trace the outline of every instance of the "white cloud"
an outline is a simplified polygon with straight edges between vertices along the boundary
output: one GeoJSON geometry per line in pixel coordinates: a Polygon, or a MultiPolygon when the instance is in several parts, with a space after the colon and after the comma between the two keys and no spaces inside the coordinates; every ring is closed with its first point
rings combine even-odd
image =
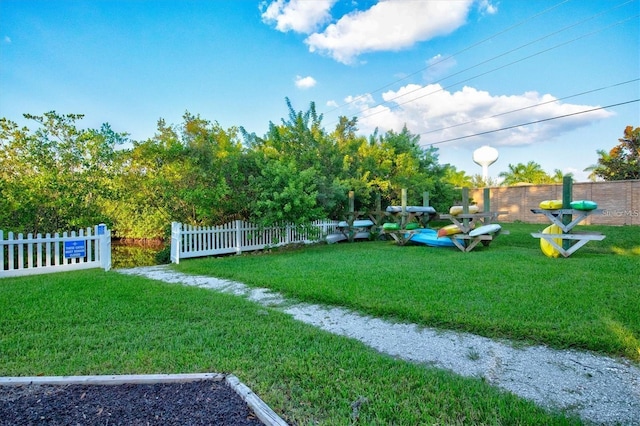
{"type": "Polygon", "coordinates": [[[308,45],[311,52],[318,52],[329,55],[338,61],[346,64],[353,63],[355,58],[362,53],[378,51],[394,51],[409,47],[419,41],[423,41],[451,33],[465,23],[473,0],[445,1],[421,1],[388,0],[379,2],[366,11],[356,11],[342,17],[334,24],[329,25],[322,33],[311,34],[305,41],[308,45]]]}
{"type": "Polygon", "coordinates": [[[317,82],[313,77],[309,76],[303,77],[298,75],[295,79],[295,84],[297,88],[304,89],[308,89],[314,87],[317,83],[317,82]]]}
{"type": "Polygon", "coordinates": [[[421,135],[421,144],[426,145],[452,139],[464,138],[447,143],[448,147],[466,145],[489,144],[493,146],[524,146],[546,141],[614,114],[603,109],[583,114],[578,114],[555,120],[545,120],[555,117],[572,114],[595,108],[595,106],[560,103],[552,96],[531,92],[508,96],[493,96],[488,92],[466,87],[456,92],[445,91],[438,83],[424,86],[409,84],[397,90],[383,93],[384,104],[379,106],[372,96],[348,97],[345,101],[358,100],[349,105],[359,114],[358,126],[363,134],[371,134],[375,129],[400,131],[405,124],[412,133],[421,135]],[[520,125],[537,121],[541,123],[524,126],[520,125]],[[494,131],[513,126],[518,126],[508,130],[494,131]],[[477,135],[484,132],[491,132],[484,135],[477,135]]]}
{"type": "Polygon", "coordinates": [[[270,24],[275,24],[275,28],[282,32],[294,31],[306,34],[314,31],[320,26],[330,21],[331,17],[329,12],[336,0],[276,0],[268,4],[265,2],[261,3],[260,7],[263,12],[262,17],[263,22],[270,24]]]}
{"type": "Polygon", "coordinates": [[[491,15],[495,14],[499,11],[497,5],[493,4],[488,0],[481,0],[479,3],[479,10],[483,13],[491,15]]]}

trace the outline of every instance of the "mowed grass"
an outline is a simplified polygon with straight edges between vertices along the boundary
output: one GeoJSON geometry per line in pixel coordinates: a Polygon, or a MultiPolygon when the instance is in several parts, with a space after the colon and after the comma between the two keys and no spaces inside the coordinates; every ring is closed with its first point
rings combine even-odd
{"type": "Polygon", "coordinates": [[[510,234],[500,236],[487,247],[480,246],[470,253],[463,253],[453,248],[434,248],[421,245],[400,246],[384,241],[309,246],[298,250],[275,250],[271,253],[247,254],[239,256],[185,260],[175,267],[179,271],[234,279],[252,286],[267,287],[299,300],[323,304],[344,306],[367,314],[434,327],[466,331],[490,337],[507,338],[526,343],[541,343],[557,348],[573,348],[589,350],[640,361],[640,227],[579,226],[580,231],[598,231],[606,235],[604,241],[591,241],[569,258],[548,258],[540,252],[539,241],[529,234],[540,231],[545,225],[503,224],[510,234]]]}
{"type": "MultiPolygon", "coordinates": [[[[321,331],[297,321],[274,309],[266,308],[241,298],[198,288],[184,287],[111,272],[93,270],[0,280],[0,376],[226,372],[235,374],[289,423],[304,425],[349,425],[357,422],[368,425],[465,424],[559,424],[581,424],[578,419],[545,411],[531,403],[490,386],[480,379],[462,378],[451,373],[401,361],[380,354],[358,342],[321,331]]],[[[330,266],[333,252],[354,258],[370,256],[365,253],[396,249],[383,244],[312,248],[300,252],[220,260],[220,265],[252,266],[273,264],[272,272],[284,280],[291,265],[320,257],[328,258],[317,262],[315,270],[320,271],[330,266]]],[[[306,278],[301,287],[311,286],[306,278]]],[[[402,285],[396,292],[406,291],[402,285]]]]}

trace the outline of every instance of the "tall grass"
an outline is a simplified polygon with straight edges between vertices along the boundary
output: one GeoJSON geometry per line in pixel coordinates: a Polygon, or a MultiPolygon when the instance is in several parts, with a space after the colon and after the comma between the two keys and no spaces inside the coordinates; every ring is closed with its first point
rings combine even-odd
{"type": "Polygon", "coordinates": [[[591,226],[578,228],[599,231],[606,235],[605,240],[590,242],[569,258],[547,259],[539,249],[539,241],[529,234],[541,230],[542,225],[506,224],[510,235],[501,235],[487,247],[480,246],[470,253],[463,253],[454,248],[433,248],[420,245],[397,246],[391,242],[371,242],[314,246],[292,251],[286,250],[221,258],[197,259],[183,262],[174,268],[184,272],[217,276],[237,280],[252,286],[268,287],[293,298],[311,302],[344,306],[364,313],[417,323],[426,326],[468,331],[489,337],[507,338],[529,343],[542,343],[558,348],[581,348],[640,361],[640,226],[615,227],[591,226]]]}
{"type": "MultiPolygon", "coordinates": [[[[397,360],[380,354],[358,342],[321,331],[299,322],[276,310],[263,307],[240,298],[201,289],[165,284],[143,278],[102,271],[80,271],[57,274],[0,280],[0,375],[7,376],[214,372],[230,372],[237,375],[290,424],[348,425],[357,422],[370,425],[463,424],[520,424],[525,425],[580,424],[579,420],[543,410],[532,403],[498,390],[479,379],[462,378],[446,372],[397,360]]],[[[288,256],[312,259],[328,252],[313,247],[308,258],[305,251],[273,256],[254,256],[254,260],[271,259],[275,269],[287,270],[288,256]]],[[[336,251],[386,247],[376,244],[330,247],[336,251]]],[[[243,257],[219,261],[221,265],[246,262],[243,257]]],[[[348,256],[358,257],[357,250],[348,256]]]]}

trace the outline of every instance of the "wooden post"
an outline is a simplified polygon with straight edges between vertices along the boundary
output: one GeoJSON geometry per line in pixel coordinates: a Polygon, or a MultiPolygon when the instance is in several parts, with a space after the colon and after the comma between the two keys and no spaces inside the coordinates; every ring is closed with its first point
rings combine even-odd
{"type": "Polygon", "coordinates": [[[488,188],[484,188],[483,193],[483,208],[485,213],[487,213],[491,211],[490,206],[490,189],[488,188]]]}
{"type": "Polygon", "coordinates": [[[401,192],[401,206],[402,210],[401,217],[401,228],[404,229],[406,225],[407,219],[407,189],[403,188],[401,192]]]}
{"type": "MultiPolygon", "coordinates": [[[[462,190],[462,206],[463,210],[462,213],[466,215],[469,214],[469,188],[467,187],[463,187],[462,190]]],[[[469,224],[469,219],[467,218],[463,218],[463,223],[465,227],[466,230],[469,224]]]]}
{"type": "Polygon", "coordinates": [[[423,205],[424,207],[428,207],[430,202],[429,196],[429,192],[427,191],[426,190],[423,194],[423,205]]]}
{"type": "Polygon", "coordinates": [[[348,195],[349,199],[349,211],[347,220],[348,220],[349,227],[351,227],[355,218],[354,216],[355,208],[355,195],[354,191],[349,191],[348,195]]]}
{"type": "Polygon", "coordinates": [[[377,226],[381,226],[382,218],[381,197],[382,196],[378,193],[376,196],[375,206],[376,210],[376,224],[377,226]]]}
{"type": "Polygon", "coordinates": [[[353,225],[355,218],[355,195],[354,191],[349,191],[349,212],[347,221],[349,229],[348,232],[348,241],[353,242],[355,235],[353,229],[353,225]]]}
{"type": "MultiPolygon", "coordinates": [[[[563,178],[563,209],[570,209],[571,207],[570,203],[572,202],[572,177],[569,175],[565,175],[563,178]]],[[[566,225],[572,222],[572,214],[562,214],[562,224],[566,225]]],[[[563,242],[563,249],[568,250],[571,246],[571,240],[565,239],[563,242]]]]}

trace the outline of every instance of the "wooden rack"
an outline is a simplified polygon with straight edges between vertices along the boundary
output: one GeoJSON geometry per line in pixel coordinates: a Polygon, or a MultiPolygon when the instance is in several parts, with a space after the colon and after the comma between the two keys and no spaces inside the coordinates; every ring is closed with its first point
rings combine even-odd
{"type": "MultiPolygon", "coordinates": [[[[438,218],[438,215],[435,211],[431,212],[412,210],[411,206],[407,206],[407,190],[402,188],[401,197],[401,205],[399,211],[393,212],[386,211],[382,212],[386,217],[390,217],[399,225],[400,229],[396,230],[385,230],[381,228],[382,234],[391,236],[395,240],[398,245],[405,245],[412,237],[416,231],[406,229],[407,224],[415,220],[421,228],[426,228],[428,223],[432,220],[438,218]]],[[[423,207],[429,207],[429,195],[427,191],[423,195],[423,207]]]]}
{"type": "Polygon", "coordinates": [[[573,231],[574,227],[590,215],[596,213],[601,213],[603,210],[593,210],[587,211],[571,209],[543,210],[545,209],[530,209],[533,214],[543,214],[549,219],[551,223],[558,226],[563,232],[562,234],[549,234],[540,232],[530,234],[535,238],[543,238],[553,246],[564,257],[570,256],[590,241],[599,241],[604,239],[605,235],[595,232],[577,232],[573,231]],[[573,218],[568,223],[564,223],[563,218],[569,217],[573,218]],[[563,244],[559,245],[555,240],[563,240],[563,244]],[[569,241],[568,247],[565,247],[564,241],[569,241]]]}
{"type": "Polygon", "coordinates": [[[464,252],[472,251],[480,242],[486,247],[500,234],[508,234],[509,232],[502,229],[494,233],[474,236],[468,234],[476,227],[492,224],[497,222],[497,216],[504,214],[508,214],[508,212],[488,212],[471,213],[455,215],[445,214],[438,217],[449,220],[461,229],[462,233],[454,234],[448,236],[457,248],[464,252]],[[463,240],[467,243],[465,245],[459,240],[463,240]]]}

